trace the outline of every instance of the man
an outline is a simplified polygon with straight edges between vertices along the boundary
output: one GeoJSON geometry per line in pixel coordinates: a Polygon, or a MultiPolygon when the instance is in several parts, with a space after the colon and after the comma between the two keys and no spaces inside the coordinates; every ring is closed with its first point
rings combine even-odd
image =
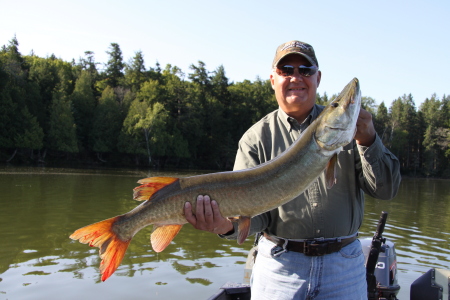
{"type": "MultiPolygon", "coordinates": [[[[356,238],[363,219],[364,203],[364,192],[376,198],[388,200],[396,195],[400,183],[399,164],[398,159],[385,148],[375,131],[370,112],[361,109],[357,122],[357,131],[353,141],[338,154],[337,182],[331,189],[327,189],[324,175],[320,176],[302,195],[276,209],[252,218],[250,234],[263,231],[263,236],[259,242],[257,255],[251,279],[252,299],[367,299],[367,289],[363,254],[360,242],[356,238]]],[[[311,45],[298,41],[292,41],[278,46],[273,63],[270,79],[280,109],[267,115],[247,131],[240,140],[234,170],[249,168],[273,159],[287,149],[320,113],[324,107],[315,103],[316,92],[321,80],[321,73],[315,53],[311,45]]],[[[227,238],[236,238],[237,230],[229,220],[221,216],[218,204],[207,196],[200,195],[193,213],[190,203],[185,206],[186,218],[195,228],[212,232],[227,238]]]]}

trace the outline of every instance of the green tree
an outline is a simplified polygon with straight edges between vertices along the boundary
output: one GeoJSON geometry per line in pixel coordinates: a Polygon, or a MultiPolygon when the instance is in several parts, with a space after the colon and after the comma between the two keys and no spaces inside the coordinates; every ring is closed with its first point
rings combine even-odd
{"type": "MultiPolygon", "coordinates": [[[[36,116],[40,125],[43,129],[46,136],[48,136],[51,107],[53,102],[54,92],[58,90],[67,95],[70,95],[73,91],[75,80],[75,73],[72,64],[59,59],[58,59],[53,55],[46,58],[42,58],[35,56],[27,56],[27,61],[30,66],[29,75],[29,80],[33,82],[35,85],[34,89],[36,90],[35,94],[39,95],[39,98],[35,97],[33,101],[38,103],[36,116]]],[[[32,114],[35,110],[30,109],[32,114]]]]}
{"type": "MultiPolygon", "coordinates": [[[[170,144],[167,133],[165,130],[165,120],[167,119],[168,115],[162,104],[158,103],[149,106],[144,102],[134,101],[132,106],[131,106],[129,114],[124,123],[124,128],[126,132],[136,138],[136,141],[141,141],[141,144],[145,145],[146,152],[148,157],[148,164],[152,163],[152,148],[155,156],[163,156],[166,154],[167,148],[170,144]]],[[[138,151],[142,153],[142,150],[138,151]]]]}
{"type": "Polygon", "coordinates": [[[103,154],[114,152],[117,148],[118,137],[122,126],[122,114],[113,89],[111,87],[107,87],[103,92],[98,104],[94,113],[94,119],[92,135],[94,140],[93,145],[93,151],[95,151],[99,160],[103,161],[103,154]]]}
{"type": "Polygon", "coordinates": [[[5,87],[7,86],[4,84],[2,88],[0,85],[0,144],[1,148],[7,149],[16,148],[15,139],[17,135],[18,129],[17,127],[20,125],[19,121],[17,117],[18,105],[13,101],[9,92],[5,87]]]}
{"type": "MultiPolygon", "coordinates": [[[[147,111],[156,104],[161,92],[161,86],[157,80],[148,80],[141,85],[141,89],[137,93],[136,98],[132,102],[124,121],[119,140],[119,151],[126,153],[135,154],[137,158],[140,155],[146,155],[150,150],[150,141],[148,140],[144,141],[144,134],[141,130],[135,129],[140,120],[145,118],[147,111]]],[[[149,154],[149,162],[151,159],[151,155],[149,154]]]]}
{"type": "Polygon", "coordinates": [[[17,38],[14,36],[9,42],[8,46],[3,46],[1,51],[3,63],[3,68],[13,80],[17,81],[23,84],[26,80],[27,72],[29,67],[22,55],[19,51],[19,44],[17,38]]]}
{"type": "Polygon", "coordinates": [[[388,110],[383,101],[378,107],[375,116],[373,120],[375,129],[377,132],[382,141],[386,144],[387,142],[389,126],[389,117],[388,110]]]}
{"type": "Polygon", "coordinates": [[[18,148],[28,149],[35,150],[39,150],[43,148],[43,142],[44,134],[42,129],[39,125],[35,116],[31,115],[26,107],[21,108],[21,115],[23,122],[23,131],[15,137],[15,143],[18,148]]]}
{"type": "Polygon", "coordinates": [[[109,59],[106,65],[106,80],[109,86],[113,87],[117,87],[121,82],[122,78],[124,77],[123,70],[125,66],[123,59],[122,52],[119,45],[116,43],[111,43],[110,50],[106,52],[109,56],[109,59]]]}
{"type": "Polygon", "coordinates": [[[199,123],[192,122],[192,116],[196,114],[189,102],[188,87],[189,83],[184,80],[184,73],[176,66],[167,65],[165,69],[161,74],[160,80],[163,85],[163,89],[159,101],[168,113],[166,124],[167,131],[170,133],[171,145],[168,149],[167,154],[167,158],[176,158],[178,163],[182,157],[183,158],[190,157],[190,153],[188,140],[190,135],[199,123]]]}
{"type": "Polygon", "coordinates": [[[235,119],[240,121],[241,126],[239,130],[240,136],[253,124],[270,112],[278,108],[277,102],[275,98],[273,89],[269,80],[262,80],[258,78],[253,82],[246,80],[233,84],[230,89],[236,107],[232,109],[236,112],[235,119]]]}
{"type": "Polygon", "coordinates": [[[62,88],[53,93],[52,103],[50,109],[49,129],[47,139],[48,140],[47,144],[49,149],[61,152],[65,152],[74,153],[78,152],[76,131],[76,127],[72,113],[72,106],[71,101],[62,88]]]}
{"type": "Polygon", "coordinates": [[[77,138],[81,150],[92,150],[92,139],[91,134],[93,126],[94,114],[96,103],[92,86],[92,77],[91,72],[87,70],[83,70],[80,75],[75,84],[75,87],[71,97],[73,108],[73,115],[76,126],[77,138]]]}
{"type": "Polygon", "coordinates": [[[447,95],[447,97],[444,93],[444,95],[441,102],[442,102],[442,121],[445,127],[450,127],[450,95],[447,95]]]}
{"type": "Polygon", "coordinates": [[[125,85],[129,87],[134,93],[138,92],[142,83],[146,81],[146,68],[145,68],[143,55],[141,51],[138,51],[130,62],[130,63],[125,65],[125,78],[124,76],[125,85]]]}
{"type": "Polygon", "coordinates": [[[230,105],[231,100],[230,93],[228,89],[230,85],[229,80],[226,76],[226,73],[224,68],[221,64],[215,71],[213,71],[211,78],[212,92],[213,96],[225,105],[227,106],[230,105]]]}
{"type": "Polygon", "coordinates": [[[322,105],[326,106],[329,102],[330,101],[326,92],[325,91],[323,97],[322,95],[321,97],[319,93],[316,94],[316,104],[322,105]]]}
{"type": "Polygon", "coordinates": [[[390,111],[391,119],[390,126],[391,130],[389,138],[389,142],[390,148],[399,159],[403,171],[415,171],[420,163],[420,158],[423,133],[421,129],[419,116],[416,110],[414,102],[411,94],[407,95],[405,94],[393,102],[390,111]]]}
{"type": "Polygon", "coordinates": [[[167,64],[165,70],[161,74],[159,82],[161,82],[162,90],[158,96],[159,102],[163,104],[165,108],[170,114],[173,121],[178,124],[180,118],[186,110],[186,100],[188,96],[187,88],[188,84],[183,80],[184,74],[178,67],[167,64]]]}
{"type": "Polygon", "coordinates": [[[3,148],[11,148],[15,149],[14,154],[8,160],[13,158],[18,149],[28,149],[33,150],[42,148],[43,135],[42,128],[40,127],[34,114],[38,112],[38,107],[40,100],[39,94],[37,91],[37,85],[28,79],[29,65],[18,49],[19,43],[15,37],[9,42],[8,46],[4,46],[0,52],[0,141],[3,148]],[[31,107],[33,113],[30,112],[31,107]]]}
{"type": "Polygon", "coordinates": [[[191,148],[194,158],[201,167],[205,167],[209,165],[217,165],[217,140],[219,139],[217,126],[223,122],[224,105],[214,96],[211,74],[206,68],[205,64],[200,60],[197,65],[191,65],[190,68],[193,72],[187,75],[191,82],[189,89],[189,98],[191,105],[197,109],[195,117],[198,119],[200,132],[196,132],[194,139],[196,144],[195,149],[191,148]]]}
{"type": "Polygon", "coordinates": [[[408,133],[407,138],[407,155],[405,158],[405,165],[406,169],[411,170],[415,167],[415,162],[418,158],[419,150],[422,140],[423,132],[420,132],[416,107],[415,108],[415,103],[411,94],[403,98],[405,105],[405,110],[403,116],[403,126],[408,133]]]}
{"type": "Polygon", "coordinates": [[[97,78],[98,74],[97,65],[100,63],[95,62],[94,52],[92,51],[85,51],[85,58],[80,58],[80,65],[82,69],[83,70],[88,71],[92,78],[97,78]]]}
{"type": "Polygon", "coordinates": [[[364,96],[361,99],[361,107],[370,113],[374,116],[375,116],[377,110],[377,106],[375,101],[372,97],[364,96]]]}
{"type": "Polygon", "coordinates": [[[26,76],[27,71],[24,67],[24,61],[18,49],[18,42],[15,37],[10,41],[8,46],[3,46],[0,52],[0,136],[0,140],[2,148],[16,148],[15,139],[20,129],[20,119],[19,121],[20,108],[26,105],[23,99],[25,94],[26,76]]]}
{"type": "MultiPolygon", "coordinates": [[[[448,168],[448,159],[445,155],[449,148],[449,139],[450,141],[448,122],[448,111],[446,106],[446,102],[441,102],[434,93],[430,99],[427,98],[421,105],[420,110],[423,114],[424,122],[427,127],[424,136],[423,144],[425,148],[425,161],[424,165],[426,174],[431,176],[440,175],[448,168]]],[[[445,101],[447,101],[444,96],[445,101]]]]}

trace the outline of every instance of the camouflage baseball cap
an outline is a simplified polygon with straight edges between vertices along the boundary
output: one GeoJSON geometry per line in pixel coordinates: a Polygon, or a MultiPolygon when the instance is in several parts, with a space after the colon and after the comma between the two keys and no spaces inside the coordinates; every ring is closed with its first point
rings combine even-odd
{"type": "Polygon", "coordinates": [[[285,43],[284,43],[277,48],[275,56],[273,62],[272,67],[276,67],[281,59],[288,55],[293,54],[297,54],[301,55],[307,59],[312,65],[319,66],[313,47],[310,45],[300,41],[295,40],[285,43]]]}

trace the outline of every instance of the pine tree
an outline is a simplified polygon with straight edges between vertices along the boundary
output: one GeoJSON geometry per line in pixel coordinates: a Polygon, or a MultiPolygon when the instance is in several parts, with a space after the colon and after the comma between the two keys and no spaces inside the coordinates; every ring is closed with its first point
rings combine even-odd
{"type": "Polygon", "coordinates": [[[100,160],[103,160],[102,155],[105,153],[113,153],[117,148],[118,137],[122,126],[122,118],[120,108],[116,100],[116,96],[113,89],[111,87],[107,87],[103,92],[95,111],[94,116],[93,130],[92,135],[94,140],[93,143],[93,151],[97,152],[97,155],[100,160]]]}
{"type": "Polygon", "coordinates": [[[48,140],[47,144],[49,149],[57,151],[73,153],[78,152],[77,138],[76,131],[76,127],[72,113],[72,107],[70,98],[69,98],[62,87],[53,93],[52,103],[50,109],[50,114],[49,129],[47,139],[48,140]]]}
{"type": "Polygon", "coordinates": [[[111,43],[110,47],[110,51],[106,51],[109,56],[109,59],[106,65],[106,78],[108,85],[114,88],[115,87],[119,86],[124,75],[122,72],[125,66],[123,59],[122,52],[119,45],[116,43],[111,43]]]}
{"type": "Polygon", "coordinates": [[[92,77],[91,72],[87,70],[83,70],[80,75],[75,84],[75,87],[71,97],[73,108],[73,115],[77,131],[77,138],[81,150],[92,150],[92,138],[91,134],[93,126],[94,114],[96,103],[92,86],[92,77]]]}
{"type": "Polygon", "coordinates": [[[124,79],[126,86],[130,88],[133,93],[138,92],[142,83],[146,81],[146,68],[145,68],[143,55],[141,51],[136,52],[134,57],[129,64],[125,65],[125,75],[124,79]]]}

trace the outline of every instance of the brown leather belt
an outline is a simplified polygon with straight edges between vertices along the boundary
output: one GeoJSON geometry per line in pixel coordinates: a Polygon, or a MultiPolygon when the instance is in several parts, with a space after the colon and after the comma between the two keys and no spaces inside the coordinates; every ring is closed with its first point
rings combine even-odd
{"type": "Polygon", "coordinates": [[[282,239],[271,236],[264,232],[264,237],[275,244],[283,249],[288,251],[292,251],[302,253],[308,256],[320,256],[338,251],[347,245],[351,243],[357,239],[357,236],[339,240],[340,239],[323,241],[311,240],[300,242],[282,239]]]}

